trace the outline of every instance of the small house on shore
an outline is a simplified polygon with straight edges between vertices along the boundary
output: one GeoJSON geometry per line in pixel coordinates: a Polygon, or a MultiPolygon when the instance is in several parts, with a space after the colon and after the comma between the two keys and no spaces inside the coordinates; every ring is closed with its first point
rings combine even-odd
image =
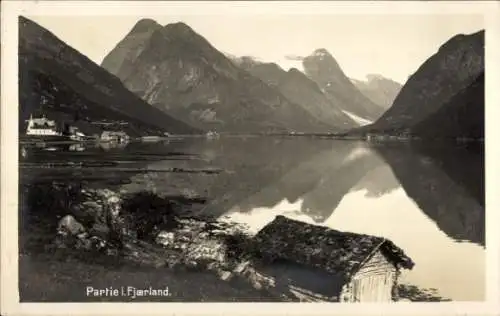
{"type": "Polygon", "coordinates": [[[276,290],[280,292],[291,292],[302,300],[312,300],[342,302],[390,302],[397,299],[397,291],[398,279],[401,269],[412,269],[414,264],[410,258],[406,256],[402,250],[389,240],[380,237],[339,231],[290,219],[283,216],[278,216],[254,237],[258,260],[252,260],[253,274],[259,277],[276,290]]]}

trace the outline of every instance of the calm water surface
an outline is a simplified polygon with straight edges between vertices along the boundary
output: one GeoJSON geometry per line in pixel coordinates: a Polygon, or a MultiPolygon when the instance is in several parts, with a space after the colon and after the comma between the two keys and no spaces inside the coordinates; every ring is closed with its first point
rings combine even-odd
{"type": "Polygon", "coordinates": [[[340,230],[382,236],[391,240],[411,257],[416,264],[413,270],[404,272],[401,282],[424,289],[436,289],[440,296],[454,300],[483,300],[485,295],[484,198],[484,166],[481,148],[430,146],[399,144],[374,146],[363,142],[316,140],[300,138],[223,138],[218,140],[190,139],[161,143],[130,144],[121,148],[94,145],[68,148],[29,148],[27,158],[22,162],[21,177],[26,181],[33,179],[79,178],[102,183],[127,192],[149,190],[161,195],[199,196],[207,199],[207,203],[196,211],[202,214],[247,224],[251,232],[256,232],[279,214],[295,219],[340,230]],[[44,169],[38,166],[50,162],[108,162],[110,166],[70,168],[66,170],[44,169]],[[215,173],[191,172],[186,171],[221,170],[215,173]]]}

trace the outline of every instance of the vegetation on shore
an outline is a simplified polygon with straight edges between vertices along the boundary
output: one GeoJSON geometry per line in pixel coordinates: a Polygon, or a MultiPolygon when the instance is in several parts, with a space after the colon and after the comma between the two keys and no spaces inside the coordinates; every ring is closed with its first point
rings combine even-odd
{"type": "MultiPolygon", "coordinates": [[[[20,249],[20,291],[28,294],[22,296],[28,298],[35,295],[31,290],[42,288],[49,280],[60,283],[59,278],[74,278],[75,284],[85,283],[93,272],[114,284],[127,284],[115,278],[123,271],[123,280],[134,279],[135,273],[142,274],[148,271],[162,279],[171,274],[170,284],[173,288],[181,278],[173,274],[199,275],[203,284],[204,279],[214,279],[209,284],[227,282],[223,287],[233,287],[236,291],[223,300],[252,298],[260,300],[273,300],[269,293],[261,293],[242,279],[231,279],[232,272],[248,254],[251,242],[244,232],[244,227],[231,223],[221,222],[207,218],[196,217],[190,214],[190,201],[163,198],[149,192],[140,192],[132,194],[120,194],[112,190],[93,188],[83,183],[56,182],[52,181],[22,186],[21,194],[20,249]],[[34,267],[45,265],[34,276],[34,267]],[[79,265],[86,271],[77,271],[79,265]],[[60,270],[51,275],[55,268],[60,270]]],[[[204,299],[217,298],[220,292],[212,293],[208,290],[204,299]]],[[[61,288],[57,286],[53,293],[59,293],[61,288]]],[[[81,295],[77,295],[77,300],[86,300],[81,295]]],[[[183,300],[181,296],[172,300],[183,300]]],[[[54,300],[54,294],[47,300],[54,300]]],[[[181,290],[186,291],[184,283],[181,290]]]]}

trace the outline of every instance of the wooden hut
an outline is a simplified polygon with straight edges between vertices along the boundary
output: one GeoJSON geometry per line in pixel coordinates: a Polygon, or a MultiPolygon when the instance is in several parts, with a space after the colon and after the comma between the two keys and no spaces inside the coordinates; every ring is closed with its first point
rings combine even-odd
{"type": "Polygon", "coordinates": [[[397,297],[397,286],[398,278],[401,269],[412,269],[414,263],[404,252],[389,240],[380,237],[337,231],[325,227],[313,225],[290,219],[283,216],[277,216],[274,221],[265,226],[255,237],[255,247],[258,260],[253,260],[252,267],[254,274],[265,280],[276,290],[283,292],[292,292],[303,300],[313,300],[347,302],[390,302],[397,297]]]}

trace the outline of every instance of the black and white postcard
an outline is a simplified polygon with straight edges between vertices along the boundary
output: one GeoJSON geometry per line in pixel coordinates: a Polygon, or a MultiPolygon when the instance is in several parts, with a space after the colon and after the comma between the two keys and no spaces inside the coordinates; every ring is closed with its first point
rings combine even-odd
{"type": "Polygon", "coordinates": [[[185,314],[366,314],[447,314],[494,315],[499,309],[498,185],[500,153],[495,138],[498,134],[500,65],[500,7],[496,1],[406,1],[202,2],[147,1],[3,1],[2,6],[1,174],[2,248],[2,315],[185,314]]]}

